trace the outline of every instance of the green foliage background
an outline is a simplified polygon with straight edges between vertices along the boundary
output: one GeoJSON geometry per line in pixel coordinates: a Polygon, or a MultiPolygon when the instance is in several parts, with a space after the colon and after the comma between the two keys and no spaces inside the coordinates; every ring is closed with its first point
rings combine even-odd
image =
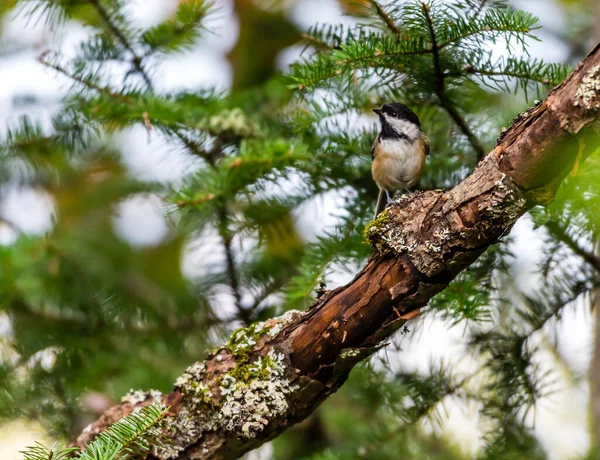
{"type": "MultiPolygon", "coordinates": [[[[2,339],[5,358],[0,364],[0,419],[26,418],[41,421],[55,439],[68,440],[80,433],[86,410],[82,397],[94,390],[117,400],[131,388],[170,390],[177,375],[236,327],[310,305],[320,283],[331,289],[337,272],[361,266],[371,252],[361,233],[371,217],[377,190],[370,176],[370,147],[377,128],[354,129],[352,121],[389,100],[403,101],[417,112],[433,146],[420,189],[449,188],[469,174],[513,117],[565,78],[569,66],[547,63],[523,53],[539,31],[536,17],[497,1],[473,0],[344,4],[357,25],[322,24],[301,32],[287,20],[283,3],[270,7],[246,0],[234,3],[241,25],[240,38],[229,56],[234,75],[231,91],[201,90],[169,93],[154,90],[153,69],[157,62],[186,50],[208,32],[214,7],[200,0],[181,1],[176,13],[159,25],[142,30],[132,26],[121,0],[34,1],[33,14],[45,14],[54,25],[72,19],[94,30],[72,58],[48,51],[39,58],[45,66],[73,82],[67,98],[48,129],[25,117],[17,128],[9,129],[0,146],[0,200],[16,184],[47,192],[55,200],[55,226],[43,237],[20,233],[14,243],[0,247],[0,311],[10,319],[11,335],[2,339]],[[149,136],[164,139],[170,151],[184,154],[193,167],[180,184],[144,181],[126,168],[116,135],[132,126],[144,126],[149,136]],[[154,246],[133,246],[115,232],[114,215],[124,198],[149,195],[160,197],[170,224],[168,237],[154,246]],[[306,241],[295,218],[314,198],[328,194],[337,196],[336,225],[306,241]],[[219,257],[207,260],[199,277],[184,276],[182,258],[198,247],[213,250],[219,257]],[[307,45],[304,57],[283,76],[274,69],[277,54],[297,42],[307,45]],[[114,63],[126,70],[122,79],[113,77],[114,63]],[[41,356],[53,356],[52,365],[44,365],[41,356]]],[[[543,351],[536,334],[557,324],[565,307],[586,309],[599,275],[583,254],[593,253],[598,231],[599,156],[593,153],[566,181],[553,205],[529,216],[547,239],[541,260],[539,293],[520,293],[511,270],[510,236],[494,247],[431,302],[427,313],[465,330],[464,346],[474,366],[467,373],[434,361],[426,374],[404,370],[394,347],[404,347],[412,334],[407,330],[388,350],[355,370],[345,387],[304,423],[273,441],[277,459],[416,458],[461,458],[471,456],[458,439],[447,439],[437,428],[444,425],[444,405],[451,399],[475,408],[481,435],[478,458],[546,458],[546,454],[531,428],[537,401],[551,390],[554,376],[543,371],[536,357],[543,351]]],[[[589,15],[583,5],[565,2],[581,32],[579,41],[568,35],[575,63],[589,44],[589,15]]],[[[16,1],[0,7],[8,12],[16,1]]]]}

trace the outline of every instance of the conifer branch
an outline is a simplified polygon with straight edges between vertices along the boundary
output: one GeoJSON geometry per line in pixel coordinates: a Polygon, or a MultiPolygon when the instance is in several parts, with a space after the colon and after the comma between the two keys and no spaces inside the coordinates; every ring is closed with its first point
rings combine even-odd
{"type": "Polygon", "coordinates": [[[381,444],[391,441],[400,434],[412,426],[420,423],[434,411],[436,407],[443,403],[444,399],[455,394],[466,386],[470,381],[481,373],[487,367],[481,366],[471,372],[457,382],[446,381],[442,375],[441,378],[434,374],[437,386],[442,386],[441,391],[437,391],[434,398],[426,401],[418,408],[414,407],[409,416],[407,420],[402,420],[400,425],[397,429],[391,430],[381,439],[361,450],[364,454],[363,457],[374,453],[381,448],[381,444]],[[437,380],[443,380],[438,383],[437,380]]]}
{"type": "Polygon", "coordinates": [[[46,59],[47,53],[45,53],[39,56],[38,61],[43,65],[61,74],[74,81],[111,99],[127,104],[131,104],[131,102],[126,96],[113,92],[109,87],[98,85],[89,78],[85,78],[69,71],[58,63],[52,62],[46,59]]]}
{"type": "Polygon", "coordinates": [[[479,16],[483,11],[487,4],[489,0],[480,0],[479,3],[479,4],[475,9],[473,13],[475,16],[479,16]]]}
{"type": "Polygon", "coordinates": [[[475,68],[471,66],[463,71],[459,72],[460,71],[446,72],[445,77],[459,77],[470,74],[474,74],[493,77],[506,77],[520,79],[524,79],[542,84],[548,86],[558,85],[559,81],[554,81],[544,78],[538,78],[537,76],[526,73],[519,73],[515,71],[497,71],[486,69],[475,68]]]}
{"type": "Polygon", "coordinates": [[[600,257],[593,252],[582,248],[576,240],[572,238],[564,227],[556,220],[550,220],[545,225],[545,227],[553,237],[564,243],[571,251],[580,257],[591,266],[600,274],[600,257]]]}
{"type": "Polygon", "coordinates": [[[79,460],[124,460],[144,456],[152,449],[162,446],[163,432],[169,428],[166,422],[168,409],[155,404],[151,404],[140,408],[117,421],[97,436],[95,440],[83,448],[67,447],[55,443],[52,448],[48,448],[39,443],[26,449],[22,452],[25,460],[65,460],[69,458],[75,458],[79,460]]]}
{"type": "MultiPolygon", "coordinates": [[[[288,427],[302,420],[343,384],[353,366],[379,349],[383,340],[401,327],[461,272],[471,265],[486,249],[504,236],[520,216],[536,205],[549,204],[565,176],[571,171],[579,153],[577,138],[596,135],[600,128],[600,45],[597,45],[561,85],[555,88],[545,100],[521,115],[469,177],[447,192],[436,190],[413,194],[392,205],[365,229],[365,235],[377,249],[366,265],[350,283],[321,295],[307,312],[294,312],[233,332],[227,345],[217,348],[204,362],[193,364],[177,382],[174,391],[161,397],[147,396],[172,406],[174,434],[166,448],[153,454],[159,459],[176,458],[235,458],[277,436],[288,427]]],[[[541,388],[526,372],[526,362],[521,358],[507,373],[525,393],[510,404],[510,410],[529,404],[541,388]]],[[[82,446],[113,422],[131,412],[137,404],[124,403],[109,410],[77,441],[82,446]]],[[[554,309],[530,317],[531,329],[536,330],[554,309]]],[[[516,337],[516,341],[502,345],[516,348],[526,337],[516,337]]],[[[511,394],[503,389],[499,400],[502,404],[511,394]]],[[[498,407],[491,405],[485,409],[492,415],[498,412],[498,407]]],[[[503,369],[511,363],[502,361],[496,364],[503,369]]]]}
{"type": "Polygon", "coordinates": [[[138,74],[140,74],[150,90],[153,91],[153,85],[149,76],[143,67],[143,58],[138,55],[133,48],[126,36],[112,20],[108,12],[101,3],[100,0],[87,0],[94,8],[112,33],[118,40],[132,55],[132,64],[138,74]]]}
{"type": "Polygon", "coordinates": [[[375,0],[369,0],[369,3],[376,9],[377,14],[393,34],[397,35],[399,37],[396,39],[400,40],[401,31],[395,23],[393,19],[388,15],[380,4],[375,0]]]}
{"type": "Polygon", "coordinates": [[[485,156],[485,150],[478,139],[460,114],[446,96],[445,91],[445,81],[446,75],[443,70],[440,61],[440,48],[437,42],[435,28],[430,13],[428,5],[422,2],[422,9],[428,27],[431,40],[431,51],[434,63],[435,83],[435,91],[441,106],[450,116],[459,128],[467,138],[477,155],[479,161],[485,156]]]}
{"type": "Polygon", "coordinates": [[[422,10],[425,17],[428,28],[431,41],[431,50],[434,66],[435,80],[436,92],[440,100],[443,98],[445,89],[445,76],[440,63],[439,47],[437,41],[435,29],[428,5],[422,1],[422,10]]]}

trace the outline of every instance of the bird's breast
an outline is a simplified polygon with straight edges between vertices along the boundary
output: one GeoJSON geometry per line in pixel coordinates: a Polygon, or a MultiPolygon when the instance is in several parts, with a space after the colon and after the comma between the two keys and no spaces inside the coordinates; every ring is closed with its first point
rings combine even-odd
{"type": "Polygon", "coordinates": [[[372,171],[374,179],[379,187],[390,190],[394,190],[412,187],[419,180],[425,164],[425,150],[419,138],[412,142],[408,142],[404,140],[385,139],[377,141],[374,150],[374,157],[372,167],[372,171]]]}

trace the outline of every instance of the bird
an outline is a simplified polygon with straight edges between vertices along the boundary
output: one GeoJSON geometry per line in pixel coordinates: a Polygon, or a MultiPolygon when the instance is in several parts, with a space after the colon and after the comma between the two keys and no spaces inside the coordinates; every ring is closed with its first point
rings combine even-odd
{"type": "Polygon", "coordinates": [[[392,200],[393,193],[400,189],[406,189],[410,194],[410,188],[414,186],[421,177],[430,148],[429,139],[421,129],[421,124],[417,115],[408,106],[395,102],[383,104],[381,108],[372,110],[378,115],[381,127],[371,149],[372,167],[372,175],[375,182],[380,189],[375,214],[375,218],[381,213],[392,200]]]}

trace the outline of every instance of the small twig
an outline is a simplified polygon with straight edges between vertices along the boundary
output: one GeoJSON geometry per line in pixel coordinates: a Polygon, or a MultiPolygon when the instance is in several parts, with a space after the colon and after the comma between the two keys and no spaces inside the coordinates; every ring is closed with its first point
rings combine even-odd
{"type": "Polygon", "coordinates": [[[326,42],[322,41],[318,39],[314,36],[307,33],[302,33],[301,37],[316,48],[319,48],[328,50],[332,50],[337,49],[337,47],[326,42]]]}
{"type": "Polygon", "coordinates": [[[204,159],[213,169],[216,168],[216,161],[222,154],[224,143],[222,139],[217,135],[211,148],[207,150],[205,149],[201,149],[198,144],[191,140],[179,131],[175,129],[174,133],[191,153],[204,159]]]}
{"type": "Polygon", "coordinates": [[[182,207],[196,205],[205,203],[213,200],[218,196],[210,192],[210,194],[202,195],[196,198],[191,199],[187,200],[180,200],[176,202],[176,205],[181,208],[182,207]]]}

